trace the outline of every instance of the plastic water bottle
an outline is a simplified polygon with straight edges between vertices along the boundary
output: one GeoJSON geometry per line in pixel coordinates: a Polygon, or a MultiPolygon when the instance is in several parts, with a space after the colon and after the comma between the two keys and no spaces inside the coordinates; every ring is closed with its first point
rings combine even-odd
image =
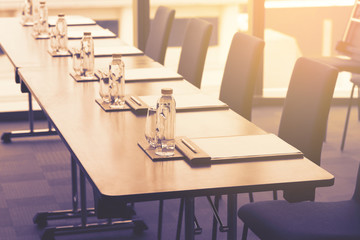
{"type": "Polygon", "coordinates": [[[58,14],[58,18],[56,24],[56,28],[58,47],[58,52],[61,53],[66,53],[68,52],[67,41],[68,43],[67,28],[67,24],[65,19],[65,15],[61,13],[62,14],[58,14]]]}
{"type": "Polygon", "coordinates": [[[163,88],[161,91],[162,95],[157,103],[157,142],[155,152],[157,155],[166,156],[170,156],[174,155],[175,147],[175,130],[176,108],[176,104],[175,100],[173,96],[173,89],[169,88],[163,88]]]}
{"type": "Polygon", "coordinates": [[[40,1],[39,12],[39,23],[38,21],[39,35],[41,35],[48,36],[49,34],[48,15],[48,9],[45,1],[40,1]]]}
{"type": "Polygon", "coordinates": [[[94,60],[95,62],[94,53],[94,44],[93,39],[91,35],[91,32],[84,32],[83,39],[82,37],[80,50],[81,52],[81,62],[82,74],[86,77],[92,77],[94,74],[94,60]]]}
{"type": "Polygon", "coordinates": [[[40,18],[39,7],[39,3],[35,1],[33,1],[32,4],[33,13],[32,17],[33,21],[33,29],[32,27],[33,34],[34,36],[38,36],[40,33],[40,18]]]}
{"type": "Polygon", "coordinates": [[[121,58],[121,54],[113,54],[112,62],[109,66],[110,89],[110,107],[115,108],[123,107],[125,104],[125,66],[123,61],[121,58]]]}
{"type": "Polygon", "coordinates": [[[23,7],[22,14],[22,20],[23,24],[27,24],[32,22],[33,20],[33,4],[32,0],[25,0],[23,7]]]}

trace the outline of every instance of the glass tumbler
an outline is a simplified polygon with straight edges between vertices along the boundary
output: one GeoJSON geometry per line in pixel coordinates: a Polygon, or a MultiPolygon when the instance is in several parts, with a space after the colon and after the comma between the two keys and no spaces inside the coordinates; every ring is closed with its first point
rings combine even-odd
{"type": "Polygon", "coordinates": [[[75,48],[74,47],[72,52],[73,54],[73,69],[75,73],[77,76],[81,76],[82,75],[81,58],[81,53],[80,49],[75,48]]]}
{"type": "Polygon", "coordinates": [[[103,102],[109,103],[110,101],[110,84],[109,75],[106,73],[100,70],[99,69],[97,75],[99,76],[100,86],[100,88],[99,93],[101,98],[103,102]]]}
{"type": "Polygon", "coordinates": [[[50,30],[50,48],[53,53],[56,53],[58,50],[58,43],[56,38],[57,32],[57,31],[55,27],[51,27],[50,30]]]}
{"type": "Polygon", "coordinates": [[[147,141],[152,148],[156,148],[156,139],[157,133],[156,135],[157,130],[156,128],[157,114],[156,116],[157,110],[155,106],[151,106],[153,107],[149,107],[147,113],[145,129],[145,137],[147,141]]]}

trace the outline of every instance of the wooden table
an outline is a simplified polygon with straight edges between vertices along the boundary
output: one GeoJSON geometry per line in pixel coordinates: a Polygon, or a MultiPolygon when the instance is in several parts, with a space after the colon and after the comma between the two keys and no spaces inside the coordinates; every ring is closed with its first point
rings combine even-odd
{"type": "MultiPolygon", "coordinates": [[[[98,83],[76,83],[63,68],[57,71],[51,68],[21,68],[19,72],[20,76],[51,120],[69,150],[76,156],[77,162],[95,190],[105,197],[121,199],[125,201],[143,201],[185,197],[187,201],[187,223],[192,222],[193,198],[197,196],[205,196],[217,194],[230,194],[228,212],[233,228],[229,233],[229,239],[236,239],[236,193],[244,192],[283,189],[305,183],[318,187],[333,185],[333,176],[307,159],[297,159],[273,161],[261,161],[214,165],[210,167],[198,168],[191,167],[188,163],[182,160],[158,162],[154,162],[137,146],[137,142],[144,138],[145,117],[136,115],[130,111],[108,113],[102,110],[94,101],[98,96],[98,83]]],[[[177,113],[176,126],[176,135],[192,137],[209,137],[216,136],[261,134],[265,132],[229,109],[219,111],[208,111],[177,113]]],[[[126,85],[126,93],[138,95],[159,94],[161,87],[173,87],[177,93],[199,92],[192,85],[184,81],[161,81],[146,83],[130,83],[126,85]]],[[[187,224],[187,237],[191,240],[192,224],[187,224]]]]}
{"type": "MultiPolygon", "coordinates": [[[[3,51],[8,57],[14,68],[15,76],[15,82],[20,84],[20,88],[23,93],[28,93],[28,97],[29,109],[28,114],[29,126],[29,130],[6,132],[2,134],[1,138],[3,142],[7,143],[11,142],[11,138],[44,136],[57,134],[49,123],[49,129],[34,129],[34,122],[32,98],[31,92],[29,92],[25,85],[21,83],[18,74],[18,69],[21,67],[26,67],[43,66],[49,63],[49,53],[42,49],[48,49],[49,45],[49,40],[39,40],[35,41],[31,34],[33,30],[31,26],[23,27],[20,23],[20,18],[1,18],[0,23],[0,28],[3,32],[0,36],[0,46],[3,51]]],[[[79,26],[71,26],[67,28],[71,29],[79,30],[81,29],[89,31],[103,29],[97,25],[91,25],[79,26]]],[[[106,43],[107,39],[97,39],[99,45],[106,43]]],[[[80,40],[69,40],[69,46],[75,42],[80,44],[80,40]]]]}
{"type": "MultiPolygon", "coordinates": [[[[229,226],[228,239],[236,239],[236,223],[237,199],[236,194],[252,191],[279,190],[291,188],[304,185],[316,187],[331,186],[334,182],[334,176],[307,159],[274,160],[268,161],[251,161],[239,163],[213,165],[208,167],[193,167],[184,160],[154,162],[138,147],[137,142],[144,138],[145,116],[137,115],[130,111],[114,112],[105,112],[94,101],[98,98],[99,82],[76,83],[69,74],[69,58],[48,58],[47,62],[41,67],[23,67],[18,70],[20,78],[35,98],[50,120],[81,169],[81,186],[86,177],[94,189],[105,198],[127,201],[144,201],[175,198],[185,198],[185,231],[186,239],[193,239],[194,197],[218,194],[228,194],[228,218],[229,226]]],[[[188,112],[177,113],[176,124],[176,136],[200,137],[263,134],[263,130],[230,110],[214,110],[210,111],[188,112]]],[[[175,93],[196,93],[200,91],[185,80],[159,81],[130,83],[126,84],[126,94],[142,95],[153,94],[160,94],[161,87],[172,87],[175,93]]],[[[30,44],[34,44],[32,39],[23,39],[30,44]]],[[[45,51],[45,48],[40,46],[37,51],[45,51]]],[[[83,202],[81,210],[85,211],[86,207],[83,202]]],[[[87,224],[85,219],[82,224],[87,224]]]]}

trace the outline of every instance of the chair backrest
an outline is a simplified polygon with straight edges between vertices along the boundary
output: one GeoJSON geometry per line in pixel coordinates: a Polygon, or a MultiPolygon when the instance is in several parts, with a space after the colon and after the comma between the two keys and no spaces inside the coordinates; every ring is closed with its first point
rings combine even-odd
{"type": "Polygon", "coordinates": [[[279,128],[278,136],[304,153],[304,156],[320,166],[320,162],[321,152],[327,124],[327,120],[333,94],[338,72],[336,68],[316,61],[308,58],[299,58],[295,64],[291,78],[284,105],[279,128]]]}
{"type": "Polygon", "coordinates": [[[229,105],[230,108],[250,121],[251,119],[252,102],[255,88],[256,81],[262,60],[264,45],[265,45],[264,41],[258,38],[238,31],[233,37],[224,71],[220,92],[219,99],[229,105]]]}
{"type": "Polygon", "coordinates": [[[212,30],[212,26],[210,23],[200,19],[190,19],[187,26],[182,46],[178,68],[178,73],[195,86],[199,88],[201,87],[201,80],[203,72],[205,60],[210,40],[212,30]]]}
{"type": "Polygon", "coordinates": [[[167,48],[172,25],[175,15],[175,10],[173,10],[163,6],[159,6],[157,10],[154,18],[151,24],[149,35],[146,43],[145,50],[145,54],[150,57],[154,60],[164,65],[165,56],[167,48]]]}

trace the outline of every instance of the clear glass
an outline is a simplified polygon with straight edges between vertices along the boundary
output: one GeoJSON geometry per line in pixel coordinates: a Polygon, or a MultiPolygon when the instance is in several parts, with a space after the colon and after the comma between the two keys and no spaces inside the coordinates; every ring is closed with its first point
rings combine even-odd
{"type": "Polygon", "coordinates": [[[175,147],[175,130],[176,108],[176,104],[175,100],[171,94],[162,94],[162,95],[157,104],[157,141],[155,153],[162,156],[170,156],[174,155],[175,147]]]}
{"type": "Polygon", "coordinates": [[[58,44],[58,52],[61,53],[66,53],[68,52],[67,41],[68,43],[67,28],[67,24],[65,19],[63,16],[59,16],[56,23],[57,40],[58,44]]]}
{"type": "Polygon", "coordinates": [[[81,41],[81,58],[82,64],[81,62],[83,76],[88,77],[93,77],[94,75],[94,59],[95,61],[94,54],[94,43],[91,35],[84,35],[81,41]]]}
{"type": "Polygon", "coordinates": [[[148,108],[147,113],[145,129],[145,138],[151,147],[154,148],[156,147],[156,130],[157,110],[155,106],[153,106],[148,108]]]}
{"type": "Polygon", "coordinates": [[[110,103],[110,107],[115,108],[121,108],[125,106],[125,67],[124,63],[120,57],[118,58],[114,58],[109,66],[110,88],[110,96],[111,100],[110,103]]]}
{"type": "Polygon", "coordinates": [[[49,36],[49,32],[48,17],[48,9],[45,3],[46,2],[44,2],[40,4],[39,11],[39,27],[38,25],[39,31],[39,35],[44,36],[49,36]]]}
{"type": "Polygon", "coordinates": [[[23,24],[27,24],[32,22],[33,20],[33,5],[32,0],[25,0],[22,11],[22,20],[23,24]]]}
{"type": "Polygon", "coordinates": [[[73,56],[72,54],[73,58],[73,69],[76,75],[80,76],[82,75],[81,60],[81,53],[80,49],[76,48],[73,48],[73,52],[72,50],[73,56]]]}
{"type": "Polygon", "coordinates": [[[103,102],[109,103],[110,101],[110,84],[109,75],[106,73],[100,70],[99,69],[98,73],[100,80],[99,78],[100,84],[100,88],[99,93],[101,98],[103,102]]]}
{"type": "Polygon", "coordinates": [[[57,32],[56,27],[50,27],[50,48],[53,53],[55,53],[59,50],[58,49],[57,32]]]}

